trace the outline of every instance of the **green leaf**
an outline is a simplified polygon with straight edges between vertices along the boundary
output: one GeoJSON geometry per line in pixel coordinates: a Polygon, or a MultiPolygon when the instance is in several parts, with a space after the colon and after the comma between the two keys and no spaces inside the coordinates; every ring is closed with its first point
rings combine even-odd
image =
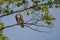
{"type": "Polygon", "coordinates": [[[45,20],[47,21],[44,22],[48,24],[48,25],[52,24],[52,21],[45,20]]]}
{"type": "Polygon", "coordinates": [[[2,11],[2,10],[1,6],[0,9],[0,15],[2,11]]]}
{"type": "Polygon", "coordinates": [[[60,6],[55,6],[55,8],[60,8],[60,6]]]}
{"type": "Polygon", "coordinates": [[[5,40],[9,40],[7,36],[3,36],[3,38],[1,39],[5,40]]]}
{"type": "Polygon", "coordinates": [[[4,25],[1,21],[0,24],[0,29],[4,27],[4,25]]]}
{"type": "Polygon", "coordinates": [[[27,1],[25,0],[24,0],[22,1],[24,5],[27,1]]]}
{"type": "Polygon", "coordinates": [[[17,4],[18,7],[22,5],[23,4],[22,1],[18,1],[17,4]]]}
{"type": "Polygon", "coordinates": [[[0,36],[0,40],[2,40],[2,36],[0,36]]]}
{"type": "Polygon", "coordinates": [[[3,5],[3,2],[0,1],[0,6],[3,5]]]}
{"type": "Polygon", "coordinates": [[[9,5],[6,5],[7,10],[9,7],[9,5]]]}
{"type": "Polygon", "coordinates": [[[39,0],[30,0],[34,3],[32,4],[37,4],[42,1],[39,0]]]}
{"type": "Polygon", "coordinates": [[[34,1],[34,4],[38,4],[38,1],[34,1]]]}
{"type": "Polygon", "coordinates": [[[7,9],[6,8],[4,12],[6,13],[3,14],[10,14],[10,11],[7,9]]]}
{"type": "Polygon", "coordinates": [[[54,0],[55,4],[60,4],[60,0],[54,0]]]}
{"type": "Polygon", "coordinates": [[[51,4],[52,4],[52,0],[48,0],[48,3],[51,4]]]}
{"type": "Polygon", "coordinates": [[[26,15],[30,15],[30,11],[27,10],[25,11],[26,15]]]}

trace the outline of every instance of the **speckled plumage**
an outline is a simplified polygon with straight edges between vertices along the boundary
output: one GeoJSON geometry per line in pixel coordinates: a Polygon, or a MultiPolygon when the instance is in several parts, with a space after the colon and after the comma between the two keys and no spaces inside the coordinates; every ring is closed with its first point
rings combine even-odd
{"type": "Polygon", "coordinates": [[[24,27],[24,22],[23,15],[19,14],[16,14],[15,18],[16,18],[17,23],[20,23],[20,25],[23,29],[24,27]]]}

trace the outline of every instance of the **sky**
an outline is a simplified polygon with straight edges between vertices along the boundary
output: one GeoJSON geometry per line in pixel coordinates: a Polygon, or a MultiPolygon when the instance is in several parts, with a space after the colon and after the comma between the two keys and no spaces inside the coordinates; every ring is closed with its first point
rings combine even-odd
{"type": "MultiPolygon", "coordinates": [[[[58,8],[55,8],[51,9],[53,8],[49,9],[51,14],[55,16],[56,20],[54,22],[54,27],[53,27],[51,32],[50,33],[38,32],[32,30],[26,27],[22,28],[21,27],[20,25],[16,25],[16,26],[10,28],[4,29],[3,35],[4,35],[8,36],[9,40],[60,40],[60,30],[59,32],[60,28],[60,8],[56,9],[58,8]]],[[[8,16],[6,16],[2,18],[2,22],[3,22],[5,26],[7,26],[17,23],[15,19],[15,17],[16,13],[8,16]]],[[[29,19],[29,17],[30,19],[32,15],[27,16],[27,15],[22,12],[21,13],[24,17],[24,19],[25,21],[29,19]]]]}

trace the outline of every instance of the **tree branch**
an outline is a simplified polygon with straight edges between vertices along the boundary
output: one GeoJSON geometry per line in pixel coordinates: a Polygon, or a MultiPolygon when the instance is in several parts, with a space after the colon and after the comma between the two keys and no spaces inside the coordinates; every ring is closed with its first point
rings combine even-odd
{"type": "MultiPolygon", "coordinates": [[[[35,7],[40,6],[45,4],[49,5],[49,3],[45,3],[43,4],[39,4],[32,6],[28,8],[26,8],[20,11],[16,11],[9,14],[5,14],[1,16],[0,17],[1,18],[5,16],[7,16],[15,13],[24,11],[28,9],[31,9],[35,7]]],[[[54,2],[51,3],[54,4],[54,2]]]]}
{"type": "MultiPolygon", "coordinates": [[[[5,14],[1,16],[0,17],[1,18],[5,16],[7,16],[15,13],[24,11],[28,9],[31,9],[38,6],[45,5],[43,4],[39,4],[32,6],[28,8],[26,8],[20,11],[16,11],[9,14],[5,14]]],[[[47,4],[49,3],[44,3],[47,4]]]]}
{"type": "MultiPolygon", "coordinates": [[[[43,25],[37,25],[33,23],[23,23],[29,25],[34,25],[40,27],[48,27],[49,29],[49,26],[43,25]]],[[[11,27],[22,24],[22,23],[18,24],[15,24],[8,26],[1,28],[0,31],[7,28],[11,27]]]]}
{"type": "Polygon", "coordinates": [[[16,11],[9,14],[7,14],[0,16],[1,19],[3,17],[6,16],[19,12],[25,11],[25,10],[33,8],[38,6],[41,5],[40,3],[39,5],[35,5],[28,8],[24,9],[20,11],[16,11]]]}

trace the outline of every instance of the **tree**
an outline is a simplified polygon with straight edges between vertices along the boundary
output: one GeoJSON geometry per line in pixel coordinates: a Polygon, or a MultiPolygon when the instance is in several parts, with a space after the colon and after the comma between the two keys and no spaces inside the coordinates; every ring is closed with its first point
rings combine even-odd
{"type": "MultiPolygon", "coordinates": [[[[30,27],[29,27],[30,25],[34,25],[39,27],[47,27],[50,28],[51,25],[53,25],[53,22],[55,20],[55,17],[49,13],[49,8],[60,8],[59,4],[60,5],[60,0],[30,0],[31,2],[28,1],[28,0],[0,0],[0,14],[1,15],[0,18],[5,17],[5,16],[8,16],[12,14],[19,13],[19,12],[23,12],[24,11],[24,13],[26,13],[26,15],[30,15],[30,14],[33,14],[33,17],[31,19],[24,23],[25,25],[23,25],[31,29],[36,31],[39,31],[39,32],[44,32],[44,31],[37,30],[30,27]],[[37,25],[38,22],[43,21],[46,25],[37,25]],[[18,7],[19,9],[22,9],[20,8],[21,6],[24,8],[22,10],[16,10],[16,11],[14,11],[15,8],[18,7]],[[33,20],[37,20],[31,23],[27,23],[33,20]],[[32,2],[32,5],[29,5],[29,3],[31,3],[32,2]],[[5,8],[3,8],[3,4],[5,6],[5,8]],[[42,12],[42,14],[40,12],[42,12]],[[45,1],[47,1],[45,2],[45,1]],[[36,17],[36,16],[38,16],[36,17]],[[46,25],[48,25],[46,26],[46,25]]],[[[0,28],[0,31],[6,28],[12,27],[12,26],[19,25],[19,23],[16,24],[13,24],[14,25],[6,26],[6,27],[0,28]]],[[[22,24],[21,22],[20,24],[22,24]]],[[[0,19],[1,20],[1,19],[0,19]]],[[[52,27],[53,27],[53,26],[52,27]]]]}

